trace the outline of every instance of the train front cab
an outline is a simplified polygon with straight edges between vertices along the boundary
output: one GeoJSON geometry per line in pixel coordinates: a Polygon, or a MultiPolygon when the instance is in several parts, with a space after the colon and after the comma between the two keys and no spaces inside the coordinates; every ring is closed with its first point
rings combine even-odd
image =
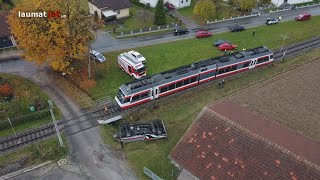
{"type": "Polygon", "coordinates": [[[153,99],[151,95],[150,90],[147,90],[140,92],[134,94],[129,96],[125,96],[125,95],[120,88],[117,95],[115,98],[116,101],[120,108],[121,109],[127,109],[132,107],[135,106],[145,103],[153,99]]]}

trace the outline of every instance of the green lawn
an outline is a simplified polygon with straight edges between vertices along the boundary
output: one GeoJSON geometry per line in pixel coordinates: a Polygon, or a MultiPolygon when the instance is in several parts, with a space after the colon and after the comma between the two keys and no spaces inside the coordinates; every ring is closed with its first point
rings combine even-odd
{"type": "MultiPolygon", "coordinates": [[[[285,41],[286,44],[297,42],[319,35],[320,25],[320,16],[315,16],[310,21],[300,22],[293,21],[285,22],[272,26],[263,26],[247,29],[246,31],[235,33],[228,32],[224,33],[216,34],[211,38],[198,39],[194,38],[149,46],[138,48],[133,48],[147,58],[147,74],[150,75],[205,59],[220,55],[221,52],[212,46],[212,42],[217,39],[228,39],[233,43],[238,44],[240,51],[244,46],[246,49],[264,45],[272,49],[280,47],[283,41],[282,34],[290,34],[290,38],[285,41]],[[252,31],[256,32],[254,37],[252,37],[252,31]]],[[[97,98],[107,96],[113,99],[120,85],[133,80],[130,76],[119,69],[117,65],[117,57],[122,51],[112,52],[104,54],[109,60],[105,63],[97,65],[103,75],[102,79],[97,81],[96,86],[88,92],[91,96],[97,98]]]]}
{"type": "MultiPolygon", "coordinates": [[[[48,110],[44,112],[40,109],[32,113],[29,108],[29,105],[36,107],[36,104],[42,104],[42,109],[49,109],[47,102],[49,98],[36,84],[24,78],[15,75],[0,73],[1,83],[6,83],[10,84],[13,90],[13,99],[9,102],[5,102],[0,95],[0,112],[0,136],[6,136],[13,133],[10,125],[8,121],[9,117],[16,132],[20,132],[25,130],[31,128],[38,126],[43,125],[49,122],[51,118],[50,114],[48,110]]],[[[55,109],[56,120],[60,118],[60,113],[58,109],[55,109]]]]}
{"type": "MultiPolygon", "coordinates": [[[[0,159],[0,168],[4,168],[6,166],[19,162],[23,161],[24,163],[18,168],[24,168],[50,160],[56,160],[60,159],[64,157],[68,154],[68,147],[62,148],[60,146],[58,139],[54,137],[47,140],[31,145],[28,146],[22,149],[17,150],[1,156],[0,159]]],[[[65,137],[63,137],[63,139],[65,143],[65,145],[67,145],[65,137]]],[[[0,176],[5,175],[0,173],[0,176]]]]}
{"type": "MultiPolygon", "coordinates": [[[[161,177],[167,180],[170,179],[176,179],[178,172],[174,166],[170,162],[168,156],[173,148],[178,142],[182,136],[190,126],[203,107],[218,99],[225,97],[238,91],[249,87],[253,85],[264,81],[280,74],[301,66],[315,59],[320,57],[320,48],[313,51],[283,62],[278,63],[274,66],[255,70],[238,75],[227,79],[225,89],[218,89],[217,83],[212,83],[205,87],[199,87],[194,91],[190,91],[170,98],[172,100],[166,99],[155,102],[160,108],[157,110],[152,110],[151,108],[141,107],[139,112],[130,115],[132,117],[125,117],[125,120],[130,122],[141,121],[147,121],[158,118],[164,120],[168,133],[168,139],[164,140],[158,140],[151,142],[138,142],[125,144],[125,148],[124,151],[131,166],[140,179],[149,179],[143,173],[143,167],[147,167],[161,177]]],[[[118,124],[113,126],[109,125],[101,126],[103,137],[107,143],[112,145],[114,149],[120,151],[121,149],[119,143],[113,140],[112,136],[118,129],[118,124]]]]}

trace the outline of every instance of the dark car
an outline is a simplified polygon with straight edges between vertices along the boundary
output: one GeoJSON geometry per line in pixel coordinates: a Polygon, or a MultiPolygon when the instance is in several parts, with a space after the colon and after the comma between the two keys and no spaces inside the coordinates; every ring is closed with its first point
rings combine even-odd
{"type": "Polygon", "coordinates": [[[198,38],[211,37],[212,36],[212,32],[205,30],[199,30],[198,32],[197,30],[196,37],[198,38]]]}
{"type": "Polygon", "coordinates": [[[174,5],[168,2],[167,2],[163,5],[166,7],[170,10],[174,10],[175,9],[174,5]]]}
{"type": "Polygon", "coordinates": [[[214,40],[213,44],[216,48],[217,47],[222,44],[225,43],[230,43],[231,44],[229,41],[220,39],[215,41],[214,40]]]}
{"type": "Polygon", "coordinates": [[[236,25],[232,25],[234,26],[228,26],[228,27],[231,33],[232,32],[236,32],[245,30],[246,29],[242,26],[236,25]]]}
{"type": "Polygon", "coordinates": [[[174,35],[187,34],[189,33],[189,30],[185,28],[178,28],[174,30],[174,35]]]}

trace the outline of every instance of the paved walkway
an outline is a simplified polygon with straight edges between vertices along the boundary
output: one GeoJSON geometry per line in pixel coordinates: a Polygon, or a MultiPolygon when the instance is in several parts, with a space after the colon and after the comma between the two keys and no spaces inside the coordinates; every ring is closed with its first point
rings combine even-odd
{"type": "Polygon", "coordinates": [[[188,29],[192,29],[197,28],[200,26],[196,24],[191,20],[187,18],[182,15],[176,10],[174,10],[173,12],[172,10],[172,15],[175,17],[179,18],[186,26],[188,29]]]}

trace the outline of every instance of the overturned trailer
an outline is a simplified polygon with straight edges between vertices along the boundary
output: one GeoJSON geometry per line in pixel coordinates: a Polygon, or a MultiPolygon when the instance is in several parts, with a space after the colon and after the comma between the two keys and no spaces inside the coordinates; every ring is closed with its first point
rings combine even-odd
{"type": "Polygon", "coordinates": [[[147,140],[151,140],[163,138],[167,138],[167,132],[164,124],[162,120],[155,120],[149,123],[137,123],[133,124],[125,123],[124,124],[120,126],[119,131],[115,136],[114,134],[115,139],[116,139],[123,142],[124,143],[138,141],[147,140]]]}

